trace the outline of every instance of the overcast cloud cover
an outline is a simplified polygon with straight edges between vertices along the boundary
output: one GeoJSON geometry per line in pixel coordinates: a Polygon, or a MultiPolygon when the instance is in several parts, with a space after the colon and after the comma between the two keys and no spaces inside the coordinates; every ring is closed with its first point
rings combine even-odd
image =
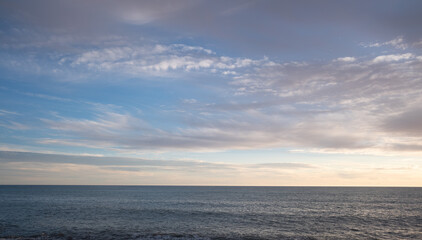
{"type": "Polygon", "coordinates": [[[422,186],[422,66],[422,1],[117,1],[0,1],[0,184],[201,184],[224,185],[387,185],[422,186]]]}

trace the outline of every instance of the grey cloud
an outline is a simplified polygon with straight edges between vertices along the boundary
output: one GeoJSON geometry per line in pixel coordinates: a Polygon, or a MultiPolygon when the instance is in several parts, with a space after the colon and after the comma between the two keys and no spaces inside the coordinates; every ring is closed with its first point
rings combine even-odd
{"type": "Polygon", "coordinates": [[[422,150],[422,144],[418,144],[416,143],[422,142],[422,139],[420,138],[415,140],[416,144],[397,143],[390,146],[392,150],[402,152],[421,152],[422,150]]]}
{"type": "Polygon", "coordinates": [[[226,43],[234,50],[241,54],[245,52],[271,56],[290,55],[300,59],[304,53],[328,55],[332,52],[341,52],[348,55],[359,50],[357,47],[349,47],[365,40],[358,37],[371,36],[382,42],[386,42],[397,36],[403,36],[404,41],[419,42],[422,35],[419,25],[422,20],[421,1],[340,1],[252,1],[97,1],[57,1],[45,0],[35,2],[9,1],[2,1],[0,7],[3,21],[20,23],[27,28],[39,28],[46,32],[70,33],[91,38],[96,35],[126,35],[134,39],[140,36],[129,31],[135,24],[141,36],[152,34],[145,25],[152,26],[175,38],[182,36],[197,36],[212,39],[226,43]]]}
{"type": "Polygon", "coordinates": [[[421,36],[421,31],[416,24],[422,20],[420,16],[421,3],[417,1],[407,1],[402,4],[392,1],[387,4],[383,1],[373,1],[369,3],[365,1],[320,1],[316,2],[302,1],[275,1],[255,2],[245,6],[245,1],[212,1],[212,7],[209,1],[196,6],[188,12],[184,12],[169,19],[165,24],[188,31],[194,32],[229,43],[235,48],[247,51],[263,52],[270,55],[274,52],[288,54],[293,52],[300,53],[304,51],[323,54],[326,50],[342,52],[356,40],[355,36],[366,35],[376,29],[378,37],[384,39],[387,35],[390,38],[401,35],[414,40],[421,36]],[[221,17],[218,13],[237,7],[241,8],[234,14],[221,17]],[[309,35],[299,29],[315,29],[309,35]],[[340,39],[330,37],[335,36],[340,32],[344,36],[340,39]],[[257,34],[251,37],[251,30],[257,34]],[[249,16],[258,16],[253,19],[249,16]],[[318,29],[325,29],[319,32],[318,29]]]}
{"type": "Polygon", "coordinates": [[[0,162],[31,162],[54,163],[59,163],[80,164],[102,166],[113,166],[117,165],[130,166],[181,166],[201,164],[199,162],[183,161],[148,160],[132,158],[116,157],[107,157],[85,156],[79,156],[56,154],[49,154],[29,152],[20,152],[4,151],[0,151],[0,162]]]}
{"type": "Polygon", "coordinates": [[[63,60],[68,56],[77,55],[87,49],[94,49],[98,47],[107,48],[117,47],[135,43],[152,43],[160,37],[153,37],[147,30],[137,26],[137,31],[133,31],[132,27],[125,22],[125,18],[139,21],[152,22],[159,18],[170,16],[173,12],[195,3],[191,1],[134,1],[130,0],[118,1],[99,1],[95,0],[89,1],[83,1],[77,0],[72,2],[60,0],[56,1],[44,0],[38,2],[0,1],[0,20],[3,24],[0,31],[0,47],[6,51],[16,50],[15,54],[19,54],[18,50],[23,50],[26,56],[29,50],[32,56],[37,55],[37,50],[41,52],[38,61],[42,62],[46,56],[54,60],[63,60]]]}
{"type": "Polygon", "coordinates": [[[417,136],[422,137],[422,108],[413,108],[399,114],[390,117],[385,119],[382,128],[388,131],[402,134],[406,136],[417,136]]]}
{"type": "Polygon", "coordinates": [[[95,0],[89,1],[83,1],[77,0],[72,2],[61,0],[43,0],[38,2],[5,1],[1,2],[3,18],[16,21],[23,23],[29,23],[36,27],[60,32],[75,31],[84,31],[86,35],[89,31],[106,30],[110,30],[117,27],[119,21],[129,20],[139,24],[147,23],[166,16],[177,10],[188,6],[194,3],[193,1],[150,1],[146,0],[142,1],[127,0],[119,1],[99,1],[95,0]]]}
{"type": "Polygon", "coordinates": [[[237,164],[215,163],[190,160],[149,160],[137,158],[119,157],[105,157],[76,155],[71,155],[44,153],[24,152],[0,151],[0,163],[35,163],[60,164],[91,165],[113,170],[124,171],[158,170],[162,171],[167,170],[171,171],[175,170],[190,171],[197,171],[202,170],[206,171],[223,170],[231,170],[236,171],[244,168],[265,169],[271,168],[274,169],[292,169],[315,168],[317,167],[312,165],[303,163],[273,163],[251,164],[237,164]]]}
{"type": "Polygon", "coordinates": [[[350,132],[336,133],[334,129],[332,131],[335,133],[330,133],[330,128],[326,126],[322,131],[318,127],[305,129],[307,131],[297,132],[292,138],[294,139],[299,143],[306,146],[335,149],[363,149],[372,147],[374,144],[373,139],[365,134],[360,135],[350,132]]]}

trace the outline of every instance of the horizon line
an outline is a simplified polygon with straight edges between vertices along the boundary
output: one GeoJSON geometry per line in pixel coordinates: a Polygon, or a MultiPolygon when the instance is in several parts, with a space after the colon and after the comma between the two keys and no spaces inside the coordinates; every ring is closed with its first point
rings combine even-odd
{"type": "Polygon", "coordinates": [[[166,184],[144,184],[146,185],[138,184],[140,185],[132,184],[133,185],[127,184],[118,184],[114,185],[108,184],[89,184],[85,185],[79,184],[0,184],[0,186],[102,186],[107,187],[105,186],[120,187],[304,187],[302,188],[311,187],[316,187],[314,188],[322,187],[326,187],[333,188],[337,187],[364,188],[404,188],[422,188],[422,186],[384,186],[362,185],[326,185],[328,186],[322,185],[316,185],[312,186],[302,185],[186,185],[188,184],[183,185],[179,185],[175,184],[176,185],[166,184]]]}

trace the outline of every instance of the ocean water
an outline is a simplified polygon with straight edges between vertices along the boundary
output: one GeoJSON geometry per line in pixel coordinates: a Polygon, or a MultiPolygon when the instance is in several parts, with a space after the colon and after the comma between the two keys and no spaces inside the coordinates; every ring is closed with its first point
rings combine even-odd
{"type": "Polygon", "coordinates": [[[180,239],[373,239],[422,239],[422,188],[365,188],[343,187],[211,187],[145,186],[0,186],[0,239],[180,239]]]}

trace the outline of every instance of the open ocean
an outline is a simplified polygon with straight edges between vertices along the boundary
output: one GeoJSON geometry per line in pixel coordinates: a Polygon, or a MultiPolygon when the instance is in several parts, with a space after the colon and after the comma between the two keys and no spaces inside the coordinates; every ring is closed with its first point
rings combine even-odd
{"type": "Polygon", "coordinates": [[[0,239],[172,239],[364,239],[422,239],[422,188],[323,187],[216,187],[160,186],[0,186],[0,239]]]}

